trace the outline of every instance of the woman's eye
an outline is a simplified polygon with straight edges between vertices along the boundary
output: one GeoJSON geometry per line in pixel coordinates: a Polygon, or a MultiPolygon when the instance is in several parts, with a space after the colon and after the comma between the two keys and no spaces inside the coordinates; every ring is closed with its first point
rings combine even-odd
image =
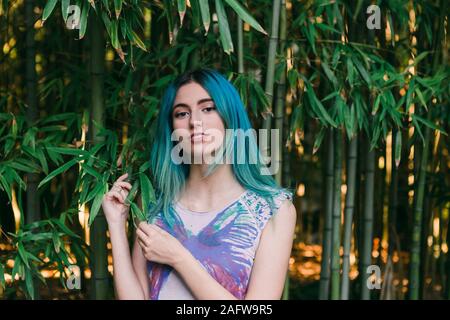
{"type": "Polygon", "coordinates": [[[207,107],[202,110],[208,112],[209,112],[215,109],[215,107],[213,106],[209,106],[211,107],[207,107]]]}
{"type": "Polygon", "coordinates": [[[189,112],[178,112],[176,113],[175,114],[175,118],[181,118],[185,117],[188,113],[189,112]]]}

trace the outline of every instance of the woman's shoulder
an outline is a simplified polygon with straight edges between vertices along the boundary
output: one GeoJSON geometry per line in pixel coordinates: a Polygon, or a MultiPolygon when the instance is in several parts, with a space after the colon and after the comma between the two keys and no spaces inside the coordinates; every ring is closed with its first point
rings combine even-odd
{"type": "Polygon", "coordinates": [[[248,190],[243,198],[243,203],[249,212],[259,221],[262,226],[277,212],[286,201],[291,202],[293,197],[292,193],[288,190],[284,189],[278,189],[271,192],[269,196],[264,196],[257,192],[256,191],[248,190]]]}

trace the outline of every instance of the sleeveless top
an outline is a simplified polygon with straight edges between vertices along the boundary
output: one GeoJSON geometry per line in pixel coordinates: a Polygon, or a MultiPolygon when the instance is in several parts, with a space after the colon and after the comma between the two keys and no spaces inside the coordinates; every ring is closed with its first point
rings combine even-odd
{"type": "MultiPolygon", "coordinates": [[[[268,201],[251,190],[247,190],[235,200],[220,210],[209,212],[197,212],[191,211],[174,201],[170,209],[173,227],[170,227],[163,214],[159,212],[152,222],[171,234],[180,241],[187,250],[199,261],[201,266],[218,282],[238,299],[243,299],[246,294],[253,264],[262,231],[270,218],[281,205],[284,200],[292,200],[292,194],[281,190],[273,196],[275,210],[271,210],[268,201]]],[[[195,298],[177,272],[170,266],[150,261],[146,261],[149,280],[150,300],[188,300],[195,298]]]]}

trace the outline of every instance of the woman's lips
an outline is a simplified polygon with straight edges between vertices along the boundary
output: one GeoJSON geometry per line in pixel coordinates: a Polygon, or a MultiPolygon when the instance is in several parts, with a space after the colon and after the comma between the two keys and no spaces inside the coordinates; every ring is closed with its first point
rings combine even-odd
{"type": "Polygon", "coordinates": [[[194,133],[196,134],[191,134],[191,142],[193,143],[197,142],[201,142],[206,141],[206,135],[202,133],[194,133]]]}

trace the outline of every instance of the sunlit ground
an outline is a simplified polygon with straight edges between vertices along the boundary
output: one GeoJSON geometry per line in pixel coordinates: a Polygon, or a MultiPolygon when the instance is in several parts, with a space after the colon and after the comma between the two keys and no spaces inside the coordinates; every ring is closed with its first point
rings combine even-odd
{"type": "MultiPolygon", "coordinates": [[[[317,299],[319,290],[322,246],[315,244],[307,244],[300,242],[295,244],[289,265],[290,283],[290,299],[317,299]]],[[[391,267],[387,267],[388,255],[387,249],[380,247],[377,237],[374,242],[374,249],[372,253],[373,263],[381,266],[382,275],[382,289],[373,291],[372,294],[374,299],[405,299],[408,288],[408,265],[409,255],[403,252],[399,255],[396,251],[393,255],[391,267]],[[388,284],[384,279],[391,279],[388,284]]],[[[88,299],[88,289],[91,276],[91,269],[85,268],[81,282],[81,290],[67,290],[62,285],[60,272],[56,270],[45,269],[40,272],[47,281],[47,286],[41,286],[40,299],[88,299]]],[[[429,271],[425,278],[426,285],[423,289],[423,299],[441,299],[443,288],[440,274],[445,261],[432,253],[426,262],[429,271]]],[[[350,299],[360,299],[356,296],[351,295],[358,291],[358,263],[354,252],[350,253],[350,268],[349,277],[351,281],[350,299]]],[[[6,272],[5,277],[8,292],[0,292],[0,296],[5,299],[25,298],[24,294],[16,287],[11,287],[11,275],[6,272]]],[[[5,253],[13,249],[10,245],[0,243],[0,254],[5,253]]],[[[108,269],[112,275],[113,270],[111,253],[108,257],[108,269]]],[[[8,260],[6,264],[10,271],[14,266],[14,260],[8,260]]],[[[113,290],[111,286],[111,295],[113,290]]]]}

